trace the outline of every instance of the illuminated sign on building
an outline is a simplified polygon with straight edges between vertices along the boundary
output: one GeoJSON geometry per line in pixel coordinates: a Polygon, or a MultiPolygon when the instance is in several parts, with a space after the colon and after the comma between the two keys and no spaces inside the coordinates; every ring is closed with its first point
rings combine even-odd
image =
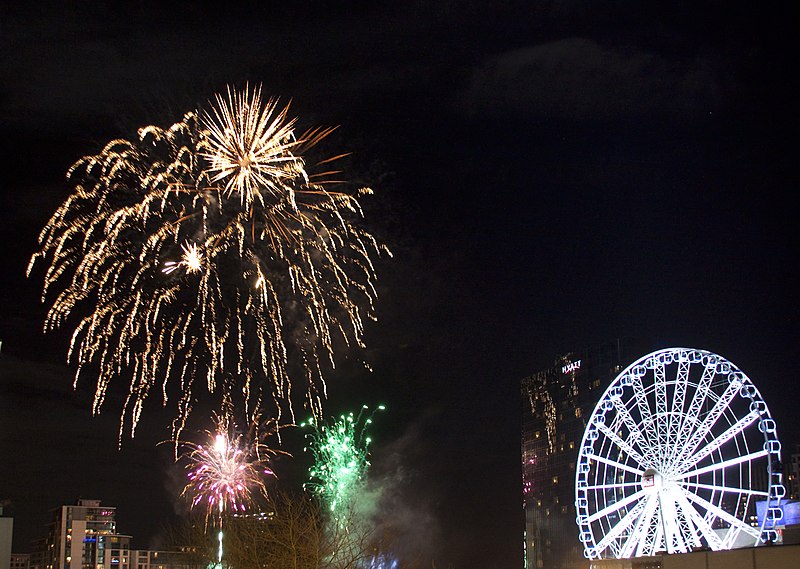
{"type": "Polygon", "coordinates": [[[562,367],[562,373],[565,374],[576,371],[576,370],[580,369],[581,365],[581,360],[576,360],[575,362],[571,362],[563,366],[562,367]]]}

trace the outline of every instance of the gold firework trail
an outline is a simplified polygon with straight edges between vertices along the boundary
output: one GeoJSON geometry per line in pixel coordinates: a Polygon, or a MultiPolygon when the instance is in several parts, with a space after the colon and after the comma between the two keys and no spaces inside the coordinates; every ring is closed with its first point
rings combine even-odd
{"type": "Polygon", "coordinates": [[[275,416],[292,409],[292,381],[299,385],[306,407],[319,416],[326,388],[323,370],[334,365],[335,342],[363,347],[364,318],[373,318],[376,296],[374,258],[387,249],[359,224],[363,216],[358,199],[371,189],[333,191],[332,187],[345,188],[329,165],[341,155],[309,166],[307,153],[333,129],[313,129],[298,135],[285,107],[279,111],[276,100],[262,101],[260,87],[218,95],[209,110],[186,113],[181,121],[165,129],[153,125],[139,129],[136,140],[112,140],[96,155],[82,158],[67,171],[74,190],[49,220],[39,237],[40,249],[30,260],[28,275],[38,259],[46,264],[42,300],[51,302],[44,325],[46,331],[66,325],[68,317],[77,315],[67,360],[76,364],[75,384],[85,368],[97,378],[92,412],[99,413],[112,380],[129,379],[128,393],[121,412],[120,438],[128,425],[132,437],[147,397],[157,389],[165,406],[170,398],[178,401],[171,435],[177,440],[191,411],[197,381],[221,397],[221,406],[240,405],[252,416],[259,412],[265,393],[275,402],[275,416]]]}

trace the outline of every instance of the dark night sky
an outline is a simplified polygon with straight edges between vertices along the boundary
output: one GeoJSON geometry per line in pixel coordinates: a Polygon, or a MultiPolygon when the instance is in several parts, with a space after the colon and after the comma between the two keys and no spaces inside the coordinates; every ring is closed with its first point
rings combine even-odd
{"type": "MultiPolygon", "coordinates": [[[[367,330],[369,375],[346,359],[331,382],[331,412],[384,400],[390,409],[377,423],[374,457],[377,471],[398,478],[403,505],[430,537],[438,566],[520,568],[522,528],[519,456],[519,380],[564,352],[616,337],[633,338],[648,349],[680,345],[713,350],[737,364],[753,379],[773,411],[784,446],[800,441],[797,410],[797,249],[790,196],[796,191],[796,92],[791,90],[796,22],[784,9],[753,2],[683,2],[673,3],[545,1],[463,2],[447,1],[328,3],[210,7],[194,2],[132,2],[123,10],[107,2],[0,3],[1,262],[4,267],[0,290],[0,497],[15,502],[15,550],[24,551],[44,530],[48,509],[83,495],[119,507],[119,526],[145,548],[173,509],[176,481],[169,450],[154,444],[167,437],[168,417],[157,408],[146,410],[140,435],[117,452],[114,403],[98,418],[90,418],[91,385],[84,383],[73,393],[65,361],[66,332],[42,336],[41,272],[26,281],[25,268],[40,229],[68,191],[63,175],[70,164],[115,136],[130,136],[139,125],[172,120],[228,83],[262,82],[267,93],[291,100],[293,112],[312,123],[342,126],[338,135],[364,168],[381,174],[367,209],[371,226],[391,247],[396,257],[381,264],[379,320],[367,330]]],[[[284,480],[298,475],[299,465],[285,464],[284,480]]]]}

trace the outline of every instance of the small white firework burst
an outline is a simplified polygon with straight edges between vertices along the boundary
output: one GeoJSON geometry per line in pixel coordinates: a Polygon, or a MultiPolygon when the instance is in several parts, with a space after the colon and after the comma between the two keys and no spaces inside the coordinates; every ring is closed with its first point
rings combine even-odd
{"type": "Polygon", "coordinates": [[[165,263],[165,268],[161,270],[166,274],[170,274],[179,268],[184,266],[187,273],[192,273],[199,272],[202,267],[203,257],[202,253],[196,244],[192,243],[187,245],[182,245],[183,254],[181,261],[169,261],[165,263]]]}

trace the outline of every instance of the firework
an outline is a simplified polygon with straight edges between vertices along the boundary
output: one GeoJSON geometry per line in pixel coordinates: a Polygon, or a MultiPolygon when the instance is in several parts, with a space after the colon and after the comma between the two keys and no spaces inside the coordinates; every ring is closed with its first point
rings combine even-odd
{"type": "Polygon", "coordinates": [[[53,297],[45,321],[45,331],[66,325],[69,317],[77,315],[67,360],[76,364],[75,385],[86,367],[97,377],[93,413],[100,412],[113,377],[130,382],[120,420],[120,438],[127,424],[133,437],[146,397],[158,390],[165,405],[170,398],[178,402],[171,436],[177,441],[191,411],[196,380],[227,404],[256,414],[264,401],[273,400],[276,418],[286,409],[292,414],[293,386],[313,414],[319,416],[326,389],[323,370],[333,367],[337,347],[363,346],[363,319],[374,319],[375,285],[374,257],[387,250],[359,225],[362,215],[358,198],[372,191],[365,187],[352,192],[330,165],[344,154],[310,164],[308,154],[332,129],[313,129],[298,135],[286,108],[279,111],[276,100],[262,101],[260,89],[246,89],[217,96],[210,109],[191,112],[166,130],[152,125],[139,130],[136,140],[113,140],[98,155],[81,158],[67,173],[74,190],[39,235],[40,249],[31,259],[28,273],[40,258],[46,265],[42,301],[53,297]]]}
{"type": "Polygon", "coordinates": [[[277,430],[272,422],[259,434],[254,428],[248,437],[236,433],[235,426],[229,419],[218,419],[216,432],[206,431],[208,441],[204,444],[183,443],[189,450],[183,454],[187,462],[188,482],[181,495],[191,498],[191,508],[200,507],[205,509],[206,520],[215,516],[221,525],[221,517],[226,512],[241,513],[251,506],[258,496],[268,496],[264,479],[275,476],[268,462],[271,458],[284,452],[273,449],[266,444],[265,439],[277,430]]]}
{"type": "Polygon", "coordinates": [[[169,261],[165,263],[163,271],[165,274],[169,274],[183,266],[188,274],[201,271],[202,265],[203,257],[196,244],[182,245],[183,254],[181,261],[169,261]]]}
{"type": "MultiPolygon", "coordinates": [[[[364,406],[357,416],[352,413],[340,416],[339,419],[328,424],[321,424],[312,419],[300,426],[312,427],[312,433],[307,437],[311,440],[310,448],[314,461],[309,473],[311,480],[308,486],[311,490],[332,513],[334,517],[353,505],[355,497],[364,486],[369,465],[368,456],[368,449],[371,439],[367,434],[367,428],[372,422],[372,414],[367,414],[368,407],[364,406]]],[[[380,405],[376,410],[384,410],[384,406],[380,405]]]]}

